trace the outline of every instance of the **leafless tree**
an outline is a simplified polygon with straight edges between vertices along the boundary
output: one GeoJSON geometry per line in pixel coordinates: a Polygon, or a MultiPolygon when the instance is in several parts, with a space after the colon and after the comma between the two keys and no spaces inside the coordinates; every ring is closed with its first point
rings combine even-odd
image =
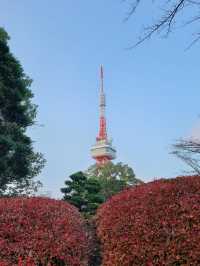
{"type": "Polygon", "coordinates": [[[198,174],[200,175],[200,140],[196,139],[181,139],[173,145],[173,149],[172,153],[183,161],[190,167],[192,168],[193,173],[198,174]]]}
{"type": "MultiPolygon", "coordinates": [[[[190,25],[191,26],[195,24],[196,27],[199,28],[195,33],[194,31],[194,36],[188,48],[200,40],[200,5],[200,0],[151,0],[152,4],[159,3],[160,9],[160,14],[155,22],[148,26],[143,29],[142,35],[140,35],[137,41],[129,48],[134,48],[153,36],[155,33],[163,34],[167,37],[173,30],[175,25],[182,16],[182,15],[188,19],[183,23],[182,21],[182,26],[190,25]]],[[[200,140],[196,139],[182,139],[174,143],[172,153],[183,161],[192,168],[193,172],[200,175],[200,140]]],[[[142,4],[148,4],[149,0],[123,0],[123,2],[129,3],[130,7],[129,11],[125,20],[129,20],[137,11],[139,6],[142,4]]]]}
{"type": "MultiPolygon", "coordinates": [[[[152,37],[156,33],[164,33],[165,36],[168,36],[173,29],[173,27],[176,23],[179,18],[179,13],[190,12],[192,11],[193,15],[188,18],[184,23],[184,25],[190,25],[194,23],[200,24],[200,0],[152,0],[152,4],[155,4],[155,2],[158,2],[161,8],[161,13],[156,22],[151,25],[144,28],[143,33],[138,39],[138,40],[131,48],[138,46],[146,40],[152,37]]],[[[126,18],[127,21],[131,16],[135,14],[139,6],[142,2],[146,2],[148,0],[122,0],[125,2],[129,2],[131,6],[126,18]]],[[[200,40],[200,30],[194,33],[195,35],[189,45],[188,48],[195,43],[200,40]]]]}

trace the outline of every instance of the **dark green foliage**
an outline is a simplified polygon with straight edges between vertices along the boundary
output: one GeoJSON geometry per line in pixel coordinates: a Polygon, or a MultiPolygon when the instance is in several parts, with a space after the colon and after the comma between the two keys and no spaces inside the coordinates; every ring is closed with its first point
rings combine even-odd
{"type": "Polygon", "coordinates": [[[70,176],[70,179],[65,182],[66,187],[60,189],[63,194],[64,194],[63,199],[74,205],[82,212],[87,215],[91,215],[95,214],[96,210],[100,204],[104,202],[113,195],[116,194],[124,189],[132,186],[137,185],[143,182],[136,178],[134,172],[130,166],[119,163],[115,165],[113,163],[109,163],[102,166],[94,165],[87,170],[85,174],[82,172],[78,172],[70,176]]]}
{"type": "Polygon", "coordinates": [[[10,51],[8,44],[9,37],[3,28],[0,28],[0,195],[6,195],[4,194],[15,195],[30,192],[33,190],[37,189],[37,182],[33,182],[33,177],[39,173],[44,164],[44,160],[41,154],[33,152],[32,140],[26,134],[27,127],[33,125],[36,114],[36,106],[30,102],[33,96],[30,88],[32,81],[24,72],[20,62],[14,57],[10,51]]]}
{"type": "Polygon", "coordinates": [[[103,203],[103,198],[101,194],[100,195],[101,187],[101,186],[97,179],[93,178],[88,178],[82,173],[84,172],[78,172],[68,177],[71,179],[66,181],[65,182],[66,187],[65,188],[61,188],[61,192],[64,194],[63,199],[67,201],[78,208],[80,212],[82,212],[87,215],[94,214],[96,210],[101,203],[103,203]]]}
{"type": "Polygon", "coordinates": [[[90,179],[94,176],[97,178],[100,183],[101,187],[101,193],[105,201],[113,195],[114,195],[126,188],[143,183],[143,182],[135,177],[135,174],[132,168],[127,165],[120,162],[116,164],[110,162],[102,166],[96,165],[91,166],[86,172],[86,174],[90,179]]]}

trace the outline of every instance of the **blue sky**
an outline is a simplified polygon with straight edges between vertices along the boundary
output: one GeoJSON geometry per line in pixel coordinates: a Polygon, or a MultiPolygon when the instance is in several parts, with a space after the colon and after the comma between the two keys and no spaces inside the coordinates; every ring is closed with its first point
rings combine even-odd
{"type": "Polygon", "coordinates": [[[90,156],[90,147],[94,142],[97,134],[98,120],[99,65],[103,63],[105,71],[105,87],[107,98],[107,114],[109,135],[113,137],[118,153],[117,161],[121,161],[130,165],[139,177],[146,181],[161,177],[171,177],[182,173],[185,167],[180,161],[169,154],[171,145],[176,139],[194,134],[199,136],[199,100],[200,96],[199,83],[199,48],[198,44],[188,51],[184,51],[191,39],[190,29],[184,28],[177,30],[167,39],[156,37],[134,50],[125,49],[136,41],[137,35],[143,25],[152,19],[154,10],[147,4],[140,8],[136,16],[125,23],[123,21],[129,6],[121,0],[84,1],[80,0],[38,1],[29,1],[23,0],[13,1],[1,0],[0,25],[6,29],[11,37],[10,45],[13,53],[21,62],[26,72],[34,81],[32,88],[35,95],[34,102],[39,106],[37,119],[39,126],[35,126],[28,132],[35,141],[35,149],[44,153],[47,163],[45,168],[39,178],[44,184],[43,191],[50,191],[52,196],[60,197],[59,191],[67,177],[75,171],[87,169],[93,162],[90,156]]]}

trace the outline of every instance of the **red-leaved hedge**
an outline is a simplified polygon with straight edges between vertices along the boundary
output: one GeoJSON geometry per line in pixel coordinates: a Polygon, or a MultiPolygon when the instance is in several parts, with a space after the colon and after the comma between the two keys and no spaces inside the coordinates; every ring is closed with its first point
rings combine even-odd
{"type": "Polygon", "coordinates": [[[84,223],[77,209],[69,204],[61,201],[51,199],[32,197],[34,198],[4,198],[0,199],[0,263],[7,266],[13,266],[18,264],[18,258],[25,260],[29,257],[31,257],[36,265],[56,265],[79,266],[83,266],[88,265],[88,241],[84,223]]]}
{"type": "Polygon", "coordinates": [[[103,266],[132,266],[136,265],[140,266],[185,265],[191,265],[195,266],[200,265],[200,176],[186,176],[173,179],[156,181],[129,189],[115,196],[110,200],[101,206],[97,214],[97,232],[102,244],[103,262],[103,266]]]}

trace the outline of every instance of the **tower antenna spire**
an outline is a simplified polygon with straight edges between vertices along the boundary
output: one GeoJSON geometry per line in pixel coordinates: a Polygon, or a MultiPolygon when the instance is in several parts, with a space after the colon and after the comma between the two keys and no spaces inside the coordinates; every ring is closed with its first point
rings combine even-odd
{"type": "Polygon", "coordinates": [[[106,99],[104,91],[104,76],[103,67],[101,64],[100,71],[100,98],[100,108],[99,127],[99,131],[98,136],[97,136],[95,145],[92,146],[91,151],[92,157],[96,160],[97,164],[102,165],[116,158],[116,151],[114,147],[112,145],[111,141],[108,140],[107,135],[106,118],[105,113],[106,103],[106,99]]]}
{"type": "Polygon", "coordinates": [[[100,68],[101,78],[100,99],[100,115],[99,134],[97,138],[102,140],[103,139],[107,140],[107,136],[106,119],[105,114],[106,102],[104,90],[104,78],[103,67],[102,64],[100,68]]]}
{"type": "Polygon", "coordinates": [[[104,76],[103,65],[101,65],[100,70],[101,86],[101,92],[105,91],[104,90],[104,76]]]}

